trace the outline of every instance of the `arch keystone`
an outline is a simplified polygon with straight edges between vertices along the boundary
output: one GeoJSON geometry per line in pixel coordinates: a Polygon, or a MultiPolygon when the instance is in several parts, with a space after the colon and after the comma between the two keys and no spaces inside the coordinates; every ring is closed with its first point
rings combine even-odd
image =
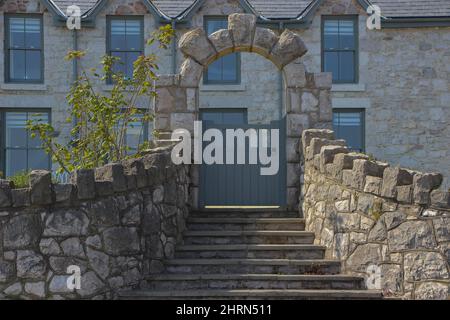
{"type": "Polygon", "coordinates": [[[228,18],[228,29],[231,33],[233,37],[234,43],[236,50],[247,49],[251,47],[256,27],[256,16],[251,14],[231,14],[228,18]]]}
{"type": "Polygon", "coordinates": [[[274,60],[274,63],[278,64],[280,69],[294,60],[303,56],[307,51],[307,49],[304,43],[301,39],[299,35],[287,29],[282,33],[282,34],[272,50],[271,54],[274,60]]]}
{"type": "Polygon", "coordinates": [[[185,56],[191,57],[193,59],[204,66],[216,56],[216,50],[212,44],[209,40],[205,32],[202,28],[196,28],[184,34],[181,38],[179,42],[179,47],[185,56]]]}

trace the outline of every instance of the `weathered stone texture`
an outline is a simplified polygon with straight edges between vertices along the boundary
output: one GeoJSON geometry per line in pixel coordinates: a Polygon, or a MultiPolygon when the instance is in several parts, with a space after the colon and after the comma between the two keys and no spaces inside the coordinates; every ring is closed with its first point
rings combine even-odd
{"type": "Polygon", "coordinates": [[[335,146],[332,135],[328,130],[305,130],[302,135],[303,151],[306,155],[304,172],[303,201],[302,209],[306,220],[306,230],[315,233],[315,243],[327,246],[326,256],[342,260],[345,273],[363,275],[367,278],[379,272],[382,281],[372,283],[389,295],[411,299],[446,299],[450,282],[449,258],[450,228],[450,207],[447,203],[447,193],[436,189],[442,181],[441,176],[435,173],[418,173],[398,167],[388,167],[388,164],[369,160],[367,156],[360,154],[349,154],[340,146],[335,146]],[[326,152],[338,150],[338,153],[327,157],[326,152]]]}
{"type": "Polygon", "coordinates": [[[149,269],[150,259],[153,271],[157,267],[164,268],[161,260],[173,258],[175,246],[185,228],[188,209],[189,170],[183,166],[174,167],[170,160],[170,149],[154,153],[148,154],[144,158],[129,160],[123,163],[109,165],[95,170],[79,171],[74,177],[75,184],[52,185],[49,181],[47,172],[36,173],[31,188],[23,190],[55,190],[54,198],[42,191],[43,199],[37,196],[19,212],[10,200],[9,207],[3,208],[0,218],[0,297],[36,299],[102,299],[114,297],[118,290],[137,286],[149,269]],[[76,265],[81,269],[81,290],[70,290],[66,287],[69,275],[68,267],[76,265]],[[92,186],[98,186],[98,182],[109,184],[109,192],[95,193],[92,186]],[[134,185],[131,191],[125,183],[127,177],[133,177],[134,185]],[[72,194],[77,190],[77,195],[72,194]]]}

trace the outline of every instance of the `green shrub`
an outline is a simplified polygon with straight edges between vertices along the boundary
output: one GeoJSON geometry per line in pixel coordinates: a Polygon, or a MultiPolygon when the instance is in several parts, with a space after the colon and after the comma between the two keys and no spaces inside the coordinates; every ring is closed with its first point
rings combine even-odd
{"type": "Polygon", "coordinates": [[[20,171],[15,174],[15,175],[8,177],[8,180],[10,180],[13,182],[14,186],[14,188],[27,188],[29,185],[29,178],[30,172],[28,171],[20,171]]]}

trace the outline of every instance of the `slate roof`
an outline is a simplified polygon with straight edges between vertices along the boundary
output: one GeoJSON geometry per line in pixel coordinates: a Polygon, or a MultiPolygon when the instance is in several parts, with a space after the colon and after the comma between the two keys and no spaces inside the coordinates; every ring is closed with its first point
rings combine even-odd
{"type": "Polygon", "coordinates": [[[377,5],[381,8],[381,12],[383,16],[392,17],[400,17],[404,18],[409,17],[450,17],[450,0],[370,0],[370,2],[377,5]]]}
{"type": "MultiPolygon", "coordinates": [[[[450,17],[450,0],[357,0],[363,4],[373,3],[381,7],[383,17],[396,18],[435,17],[450,17]]],[[[315,3],[321,0],[240,0],[245,2],[263,17],[271,19],[292,19],[296,18],[306,11],[315,3]]],[[[203,0],[143,0],[150,1],[164,14],[173,18],[180,16],[195,3],[203,0]]],[[[88,12],[97,2],[109,0],[51,0],[64,14],[68,5],[75,4],[81,7],[83,13],[88,12]]]]}
{"type": "Polygon", "coordinates": [[[52,0],[53,3],[65,14],[66,14],[66,10],[68,6],[72,5],[76,5],[80,7],[81,11],[82,15],[83,14],[90,10],[98,1],[99,0],[52,0]]]}

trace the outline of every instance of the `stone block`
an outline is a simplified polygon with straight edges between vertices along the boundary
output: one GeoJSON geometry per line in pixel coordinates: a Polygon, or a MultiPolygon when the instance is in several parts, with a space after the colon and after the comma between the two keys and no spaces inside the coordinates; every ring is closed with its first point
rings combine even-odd
{"type": "Polygon", "coordinates": [[[230,53],[233,52],[234,47],[233,42],[230,31],[225,29],[223,29],[215,32],[209,35],[209,39],[214,46],[217,52],[221,54],[221,55],[225,55],[230,53]]]}
{"type": "Polygon", "coordinates": [[[252,52],[255,52],[260,54],[266,57],[268,57],[272,49],[277,42],[278,40],[278,36],[271,30],[266,28],[262,28],[256,27],[253,43],[252,48],[252,52]]]}
{"type": "Polygon", "coordinates": [[[192,59],[188,57],[183,63],[180,68],[180,87],[196,88],[198,87],[200,79],[202,75],[204,68],[203,66],[192,59]]]}
{"type": "Polygon", "coordinates": [[[74,185],[70,184],[58,184],[60,183],[53,185],[53,189],[55,197],[55,201],[58,203],[65,202],[69,202],[73,199],[74,195],[74,185]]]}
{"type": "Polygon", "coordinates": [[[87,216],[82,212],[77,210],[71,209],[63,209],[52,212],[48,215],[45,221],[44,236],[77,236],[86,235],[88,230],[89,220],[87,216]]]}
{"type": "Polygon", "coordinates": [[[101,197],[108,196],[114,194],[114,190],[113,183],[110,181],[100,181],[96,180],[95,183],[97,195],[101,197]]]}
{"type": "Polygon", "coordinates": [[[289,88],[304,88],[306,85],[306,72],[303,63],[290,63],[283,68],[286,83],[285,85],[289,88]]]}
{"type": "Polygon", "coordinates": [[[349,152],[347,148],[345,147],[340,146],[336,145],[326,145],[321,148],[320,155],[320,168],[321,172],[324,172],[325,165],[329,163],[332,163],[336,154],[343,153],[347,153],[349,152]]]}
{"type": "Polygon", "coordinates": [[[11,190],[12,204],[13,207],[22,207],[29,206],[30,204],[30,190],[27,188],[23,188],[19,189],[13,189],[11,190]]]}
{"type": "Polygon", "coordinates": [[[211,61],[216,54],[216,51],[212,44],[209,40],[203,28],[197,28],[183,34],[179,41],[179,48],[182,52],[186,56],[190,57],[199,63],[205,66],[211,61]]]}
{"type": "Polygon", "coordinates": [[[420,281],[434,279],[449,279],[449,275],[446,264],[447,263],[440,253],[436,252],[413,252],[405,254],[404,259],[405,281],[420,281]]]}
{"type": "Polygon", "coordinates": [[[39,243],[39,239],[42,233],[42,229],[39,214],[22,214],[12,218],[7,222],[5,224],[3,230],[3,247],[6,249],[22,249],[35,246],[39,243]]]}
{"type": "Polygon", "coordinates": [[[0,283],[5,283],[9,282],[14,279],[16,275],[14,263],[12,262],[6,261],[1,258],[0,259],[0,283]]]}
{"type": "Polygon", "coordinates": [[[95,193],[95,171],[92,169],[82,169],[74,171],[73,180],[77,187],[77,194],[78,198],[82,200],[95,198],[96,194],[95,193]]]}
{"type": "Polygon", "coordinates": [[[137,188],[143,188],[147,186],[148,184],[148,180],[147,175],[144,164],[140,159],[131,159],[123,162],[124,169],[124,173],[127,175],[131,175],[135,176],[136,180],[136,184],[137,188]]]}
{"type": "Polygon", "coordinates": [[[397,186],[397,188],[396,192],[397,196],[396,197],[397,201],[404,203],[408,203],[408,204],[412,202],[412,185],[407,185],[403,186],[397,186]]]}
{"type": "Polygon", "coordinates": [[[105,247],[105,251],[110,254],[115,255],[132,255],[138,253],[140,249],[139,236],[136,228],[118,227],[113,227],[107,229],[102,233],[103,241],[105,247]]]}
{"type": "Polygon", "coordinates": [[[116,163],[112,163],[95,169],[95,179],[99,181],[108,181],[112,182],[114,192],[122,192],[127,190],[127,185],[122,164],[116,163]]]}
{"type": "Polygon", "coordinates": [[[383,175],[383,181],[382,185],[381,194],[383,197],[392,198],[396,198],[397,192],[397,186],[401,186],[408,185],[412,184],[413,180],[413,175],[407,170],[397,167],[389,167],[384,170],[383,175]]]}
{"type": "Polygon", "coordinates": [[[382,178],[370,176],[366,176],[365,184],[364,188],[364,192],[376,194],[374,195],[380,195],[380,193],[382,182],[382,178]]]}
{"type": "Polygon", "coordinates": [[[255,33],[256,23],[256,16],[252,14],[232,14],[228,16],[228,29],[231,33],[233,38],[235,48],[238,50],[241,49],[248,49],[252,46],[253,38],[255,33]]]}
{"type": "Polygon", "coordinates": [[[346,145],[345,141],[343,140],[334,140],[319,138],[313,138],[310,143],[309,148],[306,153],[305,156],[306,160],[309,160],[313,158],[315,154],[320,154],[322,147],[327,146],[336,146],[345,147],[346,145]]]}
{"type": "Polygon", "coordinates": [[[433,207],[446,209],[450,208],[450,193],[449,191],[439,190],[435,190],[430,193],[431,204],[433,207]]]}
{"type": "Polygon", "coordinates": [[[44,277],[46,270],[46,263],[43,257],[35,252],[31,250],[19,250],[17,253],[17,258],[16,265],[17,275],[19,278],[30,279],[40,279],[44,277]]]}
{"type": "Polygon", "coordinates": [[[315,87],[318,89],[331,89],[332,85],[332,73],[330,72],[323,72],[321,73],[316,73],[313,75],[315,87]]]}
{"type": "Polygon", "coordinates": [[[331,122],[333,116],[332,111],[332,107],[331,94],[329,90],[321,90],[319,94],[319,119],[320,121],[324,121],[331,122]]]}
{"type": "Polygon", "coordinates": [[[13,186],[13,184],[11,181],[7,180],[0,179],[0,207],[10,207],[12,204],[11,194],[11,190],[13,186]]]}
{"type": "Polygon", "coordinates": [[[430,201],[430,193],[433,189],[437,189],[441,185],[443,178],[441,174],[437,173],[426,173],[422,174],[418,174],[414,175],[413,180],[413,197],[414,203],[419,204],[428,204],[430,201]]]}
{"type": "Polygon", "coordinates": [[[185,129],[192,133],[193,133],[194,129],[194,125],[195,117],[194,113],[172,113],[170,116],[170,129],[172,130],[181,129],[185,129]]]}
{"type": "Polygon", "coordinates": [[[309,130],[304,130],[302,133],[302,146],[304,151],[306,151],[306,146],[307,148],[310,144],[311,140],[314,138],[319,138],[331,140],[334,139],[334,133],[332,130],[324,129],[307,129],[309,130]]]}
{"type": "Polygon", "coordinates": [[[52,187],[51,172],[44,170],[32,170],[29,176],[29,182],[31,191],[30,192],[31,203],[39,205],[48,204],[52,203],[52,187]]]}
{"type": "Polygon", "coordinates": [[[395,229],[388,231],[388,242],[390,250],[393,251],[413,250],[422,249],[433,249],[436,245],[432,229],[428,223],[424,221],[408,221],[403,223],[395,229]]]}
{"type": "Polygon", "coordinates": [[[283,68],[284,66],[297,59],[303,56],[307,51],[306,47],[299,35],[287,29],[286,28],[279,38],[278,42],[276,43],[271,52],[274,62],[279,68],[283,68]]]}

